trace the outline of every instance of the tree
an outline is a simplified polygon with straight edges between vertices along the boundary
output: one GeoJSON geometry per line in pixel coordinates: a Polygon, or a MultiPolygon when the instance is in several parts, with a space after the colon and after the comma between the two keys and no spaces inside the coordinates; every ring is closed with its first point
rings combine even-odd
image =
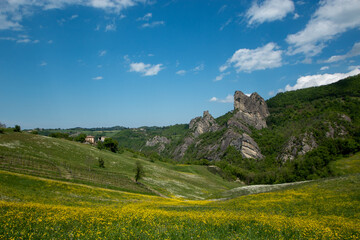
{"type": "Polygon", "coordinates": [[[140,180],[142,177],[146,176],[145,175],[142,164],[141,165],[140,161],[136,161],[135,174],[135,180],[137,183],[139,179],[140,180]]]}
{"type": "Polygon", "coordinates": [[[21,127],[19,125],[15,125],[14,132],[21,132],[21,127]]]}
{"type": "Polygon", "coordinates": [[[85,141],[85,139],[87,135],[83,133],[79,134],[78,136],[76,136],[74,140],[79,142],[84,143],[85,141]]]}
{"type": "Polygon", "coordinates": [[[109,150],[115,153],[116,152],[118,151],[118,142],[115,140],[111,138],[106,138],[103,143],[104,148],[109,150]]]}
{"type": "Polygon", "coordinates": [[[99,167],[101,168],[105,168],[105,163],[103,159],[101,158],[99,158],[98,163],[99,163],[99,167]]]}

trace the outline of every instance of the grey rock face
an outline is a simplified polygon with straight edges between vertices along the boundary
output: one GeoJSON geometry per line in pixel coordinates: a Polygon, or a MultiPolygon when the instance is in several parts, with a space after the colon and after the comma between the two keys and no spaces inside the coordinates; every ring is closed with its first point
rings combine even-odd
{"type": "Polygon", "coordinates": [[[305,133],[302,137],[298,138],[292,136],[287,143],[286,143],[282,153],[280,154],[279,159],[283,161],[281,162],[291,161],[295,159],[298,155],[304,155],[308,152],[314,149],[318,146],[312,134],[313,133],[305,133]]]}
{"type": "Polygon", "coordinates": [[[234,108],[235,113],[227,122],[226,126],[219,126],[216,122],[214,118],[210,115],[208,111],[204,112],[202,117],[197,117],[191,120],[189,124],[189,128],[192,133],[186,137],[181,145],[177,146],[173,154],[175,158],[179,159],[183,157],[190,145],[194,144],[196,151],[197,158],[206,158],[210,160],[220,160],[228,147],[232,146],[240,152],[244,158],[262,159],[264,157],[261,152],[256,142],[250,137],[251,131],[249,125],[259,129],[266,127],[266,117],[269,116],[269,112],[266,103],[263,98],[256,93],[254,93],[249,97],[239,91],[236,91],[234,97],[234,108]],[[216,132],[224,129],[225,127],[226,129],[221,137],[210,143],[205,143],[203,139],[199,136],[205,133],[212,132],[216,132]]]}
{"type": "Polygon", "coordinates": [[[202,134],[208,132],[213,132],[219,130],[220,126],[217,124],[215,120],[212,116],[208,111],[204,111],[203,113],[203,117],[197,117],[191,120],[188,128],[194,131],[194,137],[197,137],[202,134]]]}
{"type": "Polygon", "coordinates": [[[194,138],[193,136],[189,136],[185,138],[183,143],[175,148],[173,155],[174,155],[175,159],[180,159],[185,155],[186,151],[190,145],[194,143],[194,138]]]}
{"type": "Polygon", "coordinates": [[[266,119],[270,114],[267,105],[265,101],[261,96],[256,93],[252,93],[249,97],[240,91],[236,91],[234,95],[234,110],[238,112],[233,117],[239,120],[243,120],[247,124],[256,128],[257,129],[261,129],[267,127],[266,123],[266,119]]]}
{"type": "Polygon", "coordinates": [[[151,139],[147,140],[145,146],[154,147],[154,146],[158,146],[157,150],[158,150],[159,153],[165,150],[166,145],[170,143],[171,142],[168,138],[161,136],[156,136],[151,139]]]}
{"type": "Polygon", "coordinates": [[[221,148],[222,152],[226,152],[224,151],[230,146],[232,146],[240,152],[244,158],[247,158],[262,159],[263,157],[259,148],[257,144],[249,135],[245,133],[241,134],[232,130],[233,129],[229,129],[224,135],[224,136],[221,142],[221,148]]]}

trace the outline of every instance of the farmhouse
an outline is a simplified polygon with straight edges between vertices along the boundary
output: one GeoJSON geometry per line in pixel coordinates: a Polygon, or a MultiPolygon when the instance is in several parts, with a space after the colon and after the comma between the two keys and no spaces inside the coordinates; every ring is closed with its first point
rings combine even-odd
{"type": "Polygon", "coordinates": [[[88,136],[86,136],[85,141],[85,142],[93,144],[95,143],[95,137],[90,135],[88,136]]]}
{"type": "Polygon", "coordinates": [[[98,138],[98,141],[105,142],[103,141],[107,138],[104,136],[102,136],[98,138]]]}

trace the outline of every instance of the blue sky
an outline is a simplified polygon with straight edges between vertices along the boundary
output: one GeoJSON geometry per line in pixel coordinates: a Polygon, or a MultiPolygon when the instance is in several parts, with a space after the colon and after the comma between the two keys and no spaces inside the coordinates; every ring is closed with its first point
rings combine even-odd
{"type": "Polygon", "coordinates": [[[164,126],[179,123],[187,123],[207,109],[215,118],[233,109],[233,94],[237,89],[247,93],[257,92],[267,100],[279,92],[332,83],[342,78],[360,73],[360,0],[293,1],[287,0],[246,1],[186,0],[1,0],[0,5],[0,81],[1,85],[0,104],[0,122],[10,126],[18,124],[25,128],[56,128],[113,126],[118,125],[129,127],[150,126],[164,126]]]}

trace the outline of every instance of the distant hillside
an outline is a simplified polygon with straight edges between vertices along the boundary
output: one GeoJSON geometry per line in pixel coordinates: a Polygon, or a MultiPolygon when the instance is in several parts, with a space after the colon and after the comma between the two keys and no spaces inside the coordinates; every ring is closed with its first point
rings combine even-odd
{"type": "Polygon", "coordinates": [[[100,150],[93,146],[63,139],[52,138],[26,133],[16,133],[8,131],[0,135],[0,169],[37,176],[90,185],[120,190],[124,191],[154,195],[161,194],[167,196],[195,199],[212,198],[222,192],[241,185],[238,183],[231,183],[208,171],[206,166],[175,165],[157,161],[153,162],[146,158],[130,152],[114,153],[104,150],[100,150]],[[135,171],[135,164],[138,160],[141,163],[145,173],[144,177],[140,180],[140,184],[134,181],[135,171]],[[99,167],[99,160],[105,161],[105,168],[99,167]]]}
{"type": "Polygon", "coordinates": [[[239,179],[247,183],[269,183],[311,179],[334,175],[329,163],[339,157],[360,151],[360,76],[358,75],[324,86],[316,87],[281,93],[265,101],[255,92],[249,97],[238,90],[234,96],[234,110],[214,119],[209,112],[205,111],[202,117],[196,117],[188,124],[181,124],[165,127],[154,127],[128,128],[118,127],[110,128],[74,129],[60,130],[56,129],[39,131],[43,136],[55,132],[65,132],[73,136],[80,133],[85,133],[97,137],[104,136],[111,137],[119,142],[119,146],[136,151],[142,152],[153,159],[203,165],[216,165],[224,171],[222,176],[228,179],[239,179]]]}
{"type": "Polygon", "coordinates": [[[360,150],[360,74],[329,85],[281,93],[265,102],[256,93],[249,97],[237,91],[234,96],[234,102],[235,110],[215,119],[208,113],[204,113],[203,117],[194,118],[190,123],[188,134],[177,142],[168,144],[164,153],[185,162],[200,164],[215,164],[225,172],[229,178],[238,178],[248,183],[269,183],[313,179],[334,175],[334,171],[329,167],[329,163],[342,156],[352,154],[360,150]],[[268,114],[266,109],[267,104],[268,114]]]}

